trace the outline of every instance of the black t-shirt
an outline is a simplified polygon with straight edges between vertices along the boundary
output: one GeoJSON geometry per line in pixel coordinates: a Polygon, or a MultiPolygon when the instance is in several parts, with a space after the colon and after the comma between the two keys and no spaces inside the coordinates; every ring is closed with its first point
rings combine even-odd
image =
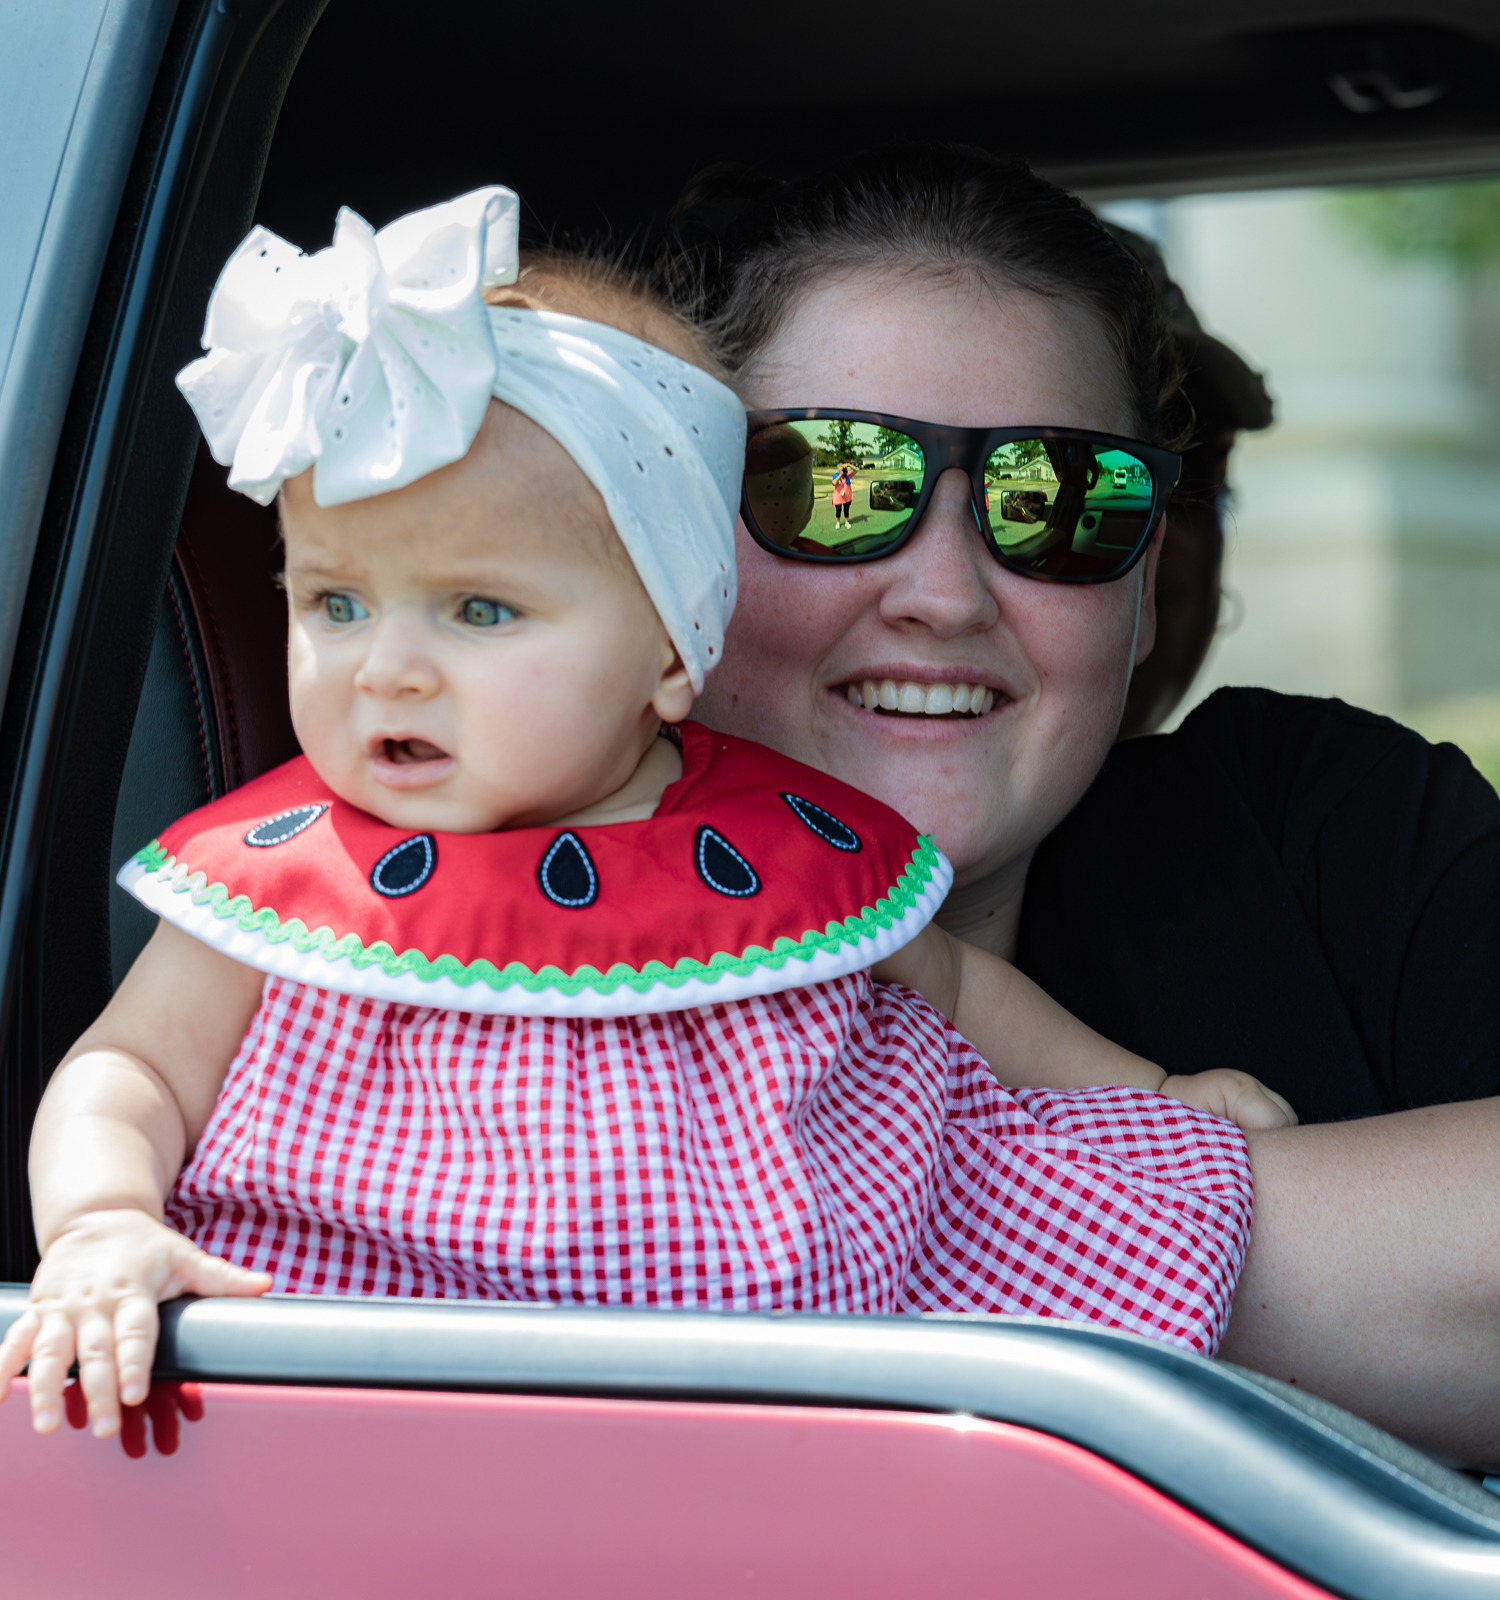
{"type": "Polygon", "coordinates": [[[1176,1073],[1236,1066],[1286,1095],[1305,1122],[1324,1121],[1500,1094],[1500,798],[1456,747],[1431,744],[1391,721],[1340,703],[1238,688],[1216,692],[1173,733],[1119,744],[1082,802],[1038,851],[1028,879],[1017,964],[1094,1029],[1176,1073]]]}

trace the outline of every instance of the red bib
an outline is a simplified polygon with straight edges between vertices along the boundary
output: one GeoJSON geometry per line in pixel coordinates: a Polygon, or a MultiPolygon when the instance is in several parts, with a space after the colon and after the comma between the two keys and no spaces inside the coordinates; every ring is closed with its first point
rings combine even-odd
{"type": "Polygon", "coordinates": [[[448,1009],[521,1015],[620,1016],[696,1007],[822,982],[869,966],[903,946],[929,922],[953,881],[947,858],[891,809],[839,781],[765,748],[688,723],[680,727],[683,769],[650,820],[576,828],[524,828],[480,834],[416,833],[392,827],[334,796],[301,756],[172,825],[123,867],[118,881],[150,910],[235,959],[323,989],[448,1009]]]}

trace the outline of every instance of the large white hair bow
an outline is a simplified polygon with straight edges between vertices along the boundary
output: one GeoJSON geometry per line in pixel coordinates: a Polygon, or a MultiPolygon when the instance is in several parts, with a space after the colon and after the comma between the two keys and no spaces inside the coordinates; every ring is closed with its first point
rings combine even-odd
{"type": "Polygon", "coordinates": [[[207,355],[181,371],[176,382],[197,415],[216,460],[230,467],[229,485],[262,504],[270,504],[284,480],[314,466],[314,495],[319,505],[336,505],[405,485],[463,456],[483,420],[495,374],[495,352],[480,290],[514,281],[518,272],[518,196],[496,185],[403,218],[378,232],[349,208],[339,211],[333,245],[309,257],[264,227],[255,228],[230,258],[212,294],[203,339],[207,355]]]}
{"type": "Polygon", "coordinates": [[[479,430],[492,395],[529,416],[558,440],[596,488],[697,690],[718,660],[736,595],[734,541],[746,427],[744,406],[730,389],[699,369],[616,328],[574,317],[484,304],[482,290],[518,277],[518,198],[507,188],[491,187],[401,219],[377,233],[347,208],[340,212],[333,246],[310,257],[263,228],[256,228],[230,258],[212,295],[203,340],[207,353],[177,378],[233,488],[269,505],[284,480],[314,466],[314,498],[322,507],[343,504],[404,486],[464,456],[479,430]]]}

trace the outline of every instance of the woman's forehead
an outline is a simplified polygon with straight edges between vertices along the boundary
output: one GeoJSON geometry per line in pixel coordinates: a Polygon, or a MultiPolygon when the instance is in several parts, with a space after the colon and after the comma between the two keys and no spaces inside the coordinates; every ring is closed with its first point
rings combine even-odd
{"type": "Polygon", "coordinates": [[[753,361],[746,375],[747,402],[758,408],[812,405],[883,412],[957,426],[1048,424],[1130,434],[1135,432],[1122,374],[1102,327],[1084,306],[1017,288],[997,289],[968,274],[943,277],[906,272],[844,276],[813,285],[804,293],[768,348],[753,361]]]}

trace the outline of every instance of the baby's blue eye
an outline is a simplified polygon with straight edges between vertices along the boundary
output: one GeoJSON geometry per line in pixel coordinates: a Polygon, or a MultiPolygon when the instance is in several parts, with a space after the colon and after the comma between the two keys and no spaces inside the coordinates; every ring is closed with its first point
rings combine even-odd
{"type": "Polygon", "coordinates": [[[512,609],[492,600],[475,597],[471,597],[463,603],[460,615],[465,624],[477,627],[491,627],[512,619],[516,614],[512,609]]]}
{"type": "Polygon", "coordinates": [[[337,624],[349,623],[367,618],[369,614],[366,609],[351,597],[343,594],[331,594],[326,596],[324,602],[326,613],[330,620],[337,624]]]}

